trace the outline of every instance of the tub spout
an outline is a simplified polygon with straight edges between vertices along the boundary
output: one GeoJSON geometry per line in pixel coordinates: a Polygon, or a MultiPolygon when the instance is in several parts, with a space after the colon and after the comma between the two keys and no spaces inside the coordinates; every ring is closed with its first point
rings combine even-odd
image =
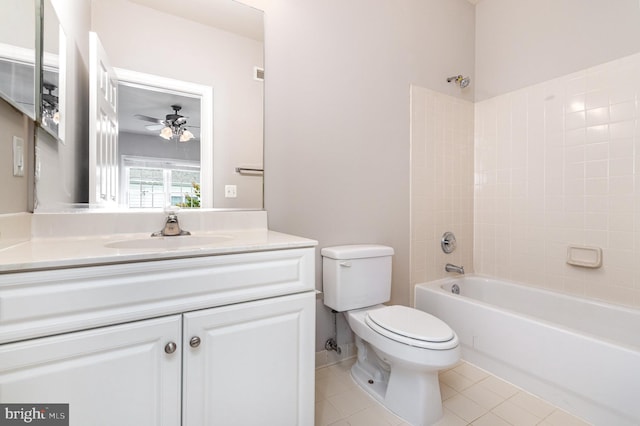
{"type": "Polygon", "coordinates": [[[445,270],[448,272],[455,272],[460,274],[464,274],[464,268],[463,266],[459,266],[448,263],[445,266],[445,270]]]}

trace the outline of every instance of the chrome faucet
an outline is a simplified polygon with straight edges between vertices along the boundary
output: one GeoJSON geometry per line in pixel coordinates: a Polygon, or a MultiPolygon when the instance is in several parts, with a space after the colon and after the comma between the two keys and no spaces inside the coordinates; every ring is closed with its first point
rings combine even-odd
{"type": "Polygon", "coordinates": [[[151,234],[152,237],[163,236],[181,236],[192,235],[189,231],[182,230],[179,225],[177,214],[177,211],[173,210],[169,211],[165,210],[168,214],[165,224],[162,230],[155,232],[151,234]]]}
{"type": "Polygon", "coordinates": [[[459,266],[448,263],[445,266],[445,267],[446,272],[455,272],[460,274],[464,274],[464,268],[463,266],[459,266]]]}

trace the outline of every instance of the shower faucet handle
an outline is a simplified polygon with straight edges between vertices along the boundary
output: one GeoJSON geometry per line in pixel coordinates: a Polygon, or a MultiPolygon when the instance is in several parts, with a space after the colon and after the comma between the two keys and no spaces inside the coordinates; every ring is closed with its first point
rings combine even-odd
{"type": "Polygon", "coordinates": [[[441,239],[441,247],[444,253],[449,254],[453,252],[456,249],[457,245],[456,238],[453,232],[448,231],[443,234],[443,235],[441,239]]]}

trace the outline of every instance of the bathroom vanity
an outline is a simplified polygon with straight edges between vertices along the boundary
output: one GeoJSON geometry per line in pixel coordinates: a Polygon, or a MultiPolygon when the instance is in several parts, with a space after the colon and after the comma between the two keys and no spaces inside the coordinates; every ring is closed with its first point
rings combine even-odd
{"type": "Polygon", "coordinates": [[[156,239],[145,247],[145,237],[64,238],[29,241],[2,251],[0,282],[0,403],[69,403],[71,425],[296,425],[313,424],[314,380],[315,287],[314,283],[315,241],[262,230],[201,234],[200,244],[165,242],[176,246],[163,247],[156,239]]]}

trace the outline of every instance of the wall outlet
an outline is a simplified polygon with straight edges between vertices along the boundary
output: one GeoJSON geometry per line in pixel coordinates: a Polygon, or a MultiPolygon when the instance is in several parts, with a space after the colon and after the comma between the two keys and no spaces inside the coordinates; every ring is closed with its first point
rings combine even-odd
{"type": "Polygon", "coordinates": [[[225,185],[225,198],[236,198],[237,196],[237,186],[235,185],[225,185]]]}

